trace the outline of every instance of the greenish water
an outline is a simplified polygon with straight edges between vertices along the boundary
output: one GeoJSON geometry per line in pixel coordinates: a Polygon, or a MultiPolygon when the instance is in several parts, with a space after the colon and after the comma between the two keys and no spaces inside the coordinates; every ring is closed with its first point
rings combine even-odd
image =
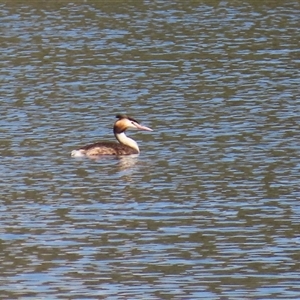
{"type": "Polygon", "coordinates": [[[246,1],[242,3],[199,1],[176,3],[157,1],[99,2],[18,2],[0,4],[2,21],[1,50],[1,103],[0,226],[1,266],[0,293],[3,299],[241,299],[299,299],[300,255],[299,222],[300,218],[299,131],[299,25],[300,1],[286,1],[282,3],[246,1]],[[79,146],[99,140],[113,140],[112,127],[116,113],[127,112],[155,131],[128,133],[139,142],[141,153],[138,157],[89,159],[72,159],[69,152],[79,146]]]}

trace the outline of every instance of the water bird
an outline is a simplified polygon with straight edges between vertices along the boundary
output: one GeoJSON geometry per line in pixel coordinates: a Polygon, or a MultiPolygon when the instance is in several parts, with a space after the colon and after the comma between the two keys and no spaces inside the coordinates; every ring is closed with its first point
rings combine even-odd
{"type": "Polygon", "coordinates": [[[92,157],[104,155],[114,155],[118,156],[125,155],[139,154],[140,152],[137,142],[130,138],[126,136],[125,131],[128,129],[133,129],[149,131],[153,131],[151,128],[141,125],[138,121],[127,115],[121,114],[117,114],[116,117],[118,120],[114,123],[113,130],[115,136],[119,143],[115,142],[95,142],[97,143],[87,145],[71,152],[71,157],[80,157],[85,156],[92,157]]]}

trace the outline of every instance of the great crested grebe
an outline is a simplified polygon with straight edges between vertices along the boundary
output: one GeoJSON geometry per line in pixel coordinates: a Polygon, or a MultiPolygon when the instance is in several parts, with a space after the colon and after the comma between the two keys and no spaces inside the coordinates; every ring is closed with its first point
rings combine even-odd
{"type": "Polygon", "coordinates": [[[119,156],[120,155],[126,155],[139,154],[140,152],[138,145],[134,140],[126,136],[125,131],[128,129],[135,129],[148,131],[152,131],[152,129],[145,126],[140,125],[136,120],[126,115],[118,114],[115,117],[119,119],[114,123],[113,131],[115,136],[119,143],[113,142],[99,142],[92,144],[87,145],[79,149],[71,151],[71,156],[76,157],[88,156],[113,155],[119,156]]]}

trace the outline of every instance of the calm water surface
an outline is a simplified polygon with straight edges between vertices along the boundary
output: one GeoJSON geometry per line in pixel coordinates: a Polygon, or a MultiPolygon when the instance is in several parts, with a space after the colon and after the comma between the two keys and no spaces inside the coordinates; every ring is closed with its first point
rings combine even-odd
{"type": "Polygon", "coordinates": [[[0,224],[1,266],[0,291],[1,299],[300,299],[300,147],[299,120],[300,94],[299,89],[300,1],[185,1],[177,4],[166,1],[95,1],[75,2],[1,1],[0,6],[2,33],[0,38],[1,56],[1,78],[0,93],[1,105],[0,224]],[[112,129],[115,114],[127,112],[155,131],[130,133],[139,143],[142,152],[138,157],[90,159],[72,159],[69,152],[79,146],[99,140],[113,140],[112,129]]]}

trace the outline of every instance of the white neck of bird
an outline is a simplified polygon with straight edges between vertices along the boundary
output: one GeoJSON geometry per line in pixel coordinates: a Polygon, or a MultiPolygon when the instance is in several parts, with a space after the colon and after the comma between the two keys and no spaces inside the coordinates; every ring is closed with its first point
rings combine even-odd
{"type": "Polygon", "coordinates": [[[140,151],[138,145],[134,140],[126,136],[127,135],[123,132],[121,133],[115,133],[116,138],[121,144],[126,145],[138,151],[138,154],[140,151]]]}

